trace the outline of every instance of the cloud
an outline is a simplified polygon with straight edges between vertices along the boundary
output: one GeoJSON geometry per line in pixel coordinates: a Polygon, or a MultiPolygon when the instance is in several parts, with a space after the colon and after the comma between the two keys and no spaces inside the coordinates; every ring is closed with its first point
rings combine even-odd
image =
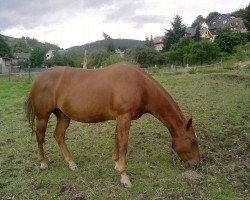
{"type": "Polygon", "coordinates": [[[234,11],[240,8],[244,8],[249,4],[249,0],[228,0],[226,4],[216,0],[206,1],[191,0],[189,1],[163,0],[0,0],[0,33],[16,37],[26,36],[30,37],[34,37],[41,41],[47,42],[56,43],[65,47],[82,44],[97,40],[102,39],[102,33],[106,32],[114,38],[120,38],[143,39],[148,35],[160,35],[164,34],[164,30],[171,27],[171,22],[177,13],[181,16],[185,24],[190,25],[200,13],[205,18],[209,12],[216,11],[223,13],[234,11]]]}
{"type": "Polygon", "coordinates": [[[139,28],[145,25],[145,24],[158,23],[162,24],[165,23],[165,22],[171,20],[165,16],[161,15],[136,15],[131,18],[131,22],[132,22],[136,25],[133,27],[139,28]]]}
{"type": "Polygon", "coordinates": [[[95,9],[98,13],[98,9],[102,8],[114,2],[114,0],[79,0],[71,1],[73,0],[42,0],[44,1],[38,0],[21,0],[23,1],[17,0],[0,0],[0,29],[2,30],[9,29],[14,27],[18,27],[26,29],[30,29],[35,28],[41,26],[46,26],[50,24],[62,23],[64,21],[75,17],[79,13],[85,13],[89,11],[95,9]]]}
{"type": "Polygon", "coordinates": [[[154,6],[152,2],[145,2],[140,0],[134,1],[136,0],[128,0],[128,1],[121,3],[117,4],[113,4],[113,6],[108,9],[107,9],[104,21],[104,23],[107,22],[111,23],[118,22],[123,22],[132,24],[134,28],[140,28],[147,24],[154,23],[165,23],[169,18],[163,15],[157,14],[150,14],[145,14],[145,10],[149,9],[147,8],[153,8],[153,5],[154,6]]]}

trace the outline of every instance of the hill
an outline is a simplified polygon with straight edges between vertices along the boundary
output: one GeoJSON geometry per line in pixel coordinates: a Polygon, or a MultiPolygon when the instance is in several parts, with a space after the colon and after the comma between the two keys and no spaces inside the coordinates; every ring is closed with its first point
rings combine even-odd
{"type": "Polygon", "coordinates": [[[19,53],[23,52],[28,53],[32,52],[33,49],[38,48],[42,49],[42,50],[45,54],[49,49],[53,49],[56,50],[61,49],[59,46],[46,42],[45,43],[41,42],[34,38],[25,37],[17,38],[11,37],[6,35],[2,35],[0,36],[4,39],[11,49],[12,52],[15,53],[19,53]]]}
{"type": "MultiPolygon", "coordinates": [[[[140,45],[144,43],[145,42],[140,40],[126,39],[112,39],[114,45],[116,49],[119,48],[125,48],[132,47],[138,45],[140,45]]],[[[80,49],[95,50],[101,48],[103,46],[104,40],[99,40],[94,42],[85,44],[80,46],[74,46],[67,49],[67,50],[80,49]]]]}

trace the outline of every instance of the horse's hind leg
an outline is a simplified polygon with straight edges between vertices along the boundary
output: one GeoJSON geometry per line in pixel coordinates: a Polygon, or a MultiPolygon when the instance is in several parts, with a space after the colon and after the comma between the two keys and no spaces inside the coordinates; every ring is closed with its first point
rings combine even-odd
{"type": "Polygon", "coordinates": [[[70,119],[66,116],[59,110],[58,110],[53,113],[56,115],[57,119],[57,124],[56,129],[54,135],[55,138],[65,158],[69,165],[69,167],[71,170],[75,170],[77,167],[77,166],[73,160],[73,159],[69,151],[65,142],[65,134],[66,130],[68,127],[70,123],[70,119]]]}
{"type": "Polygon", "coordinates": [[[48,167],[45,161],[44,156],[43,146],[44,142],[45,134],[49,117],[50,116],[48,116],[41,118],[37,118],[36,121],[36,136],[38,144],[38,159],[40,162],[40,167],[41,169],[45,169],[48,168],[48,167]]]}

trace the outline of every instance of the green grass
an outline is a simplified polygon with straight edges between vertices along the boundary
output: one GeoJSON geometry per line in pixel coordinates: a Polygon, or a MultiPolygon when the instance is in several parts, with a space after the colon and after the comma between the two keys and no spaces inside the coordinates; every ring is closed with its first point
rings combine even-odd
{"type": "Polygon", "coordinates": [[[150,115],[145,115],[138,120],[133,122],[130,133],[129,146],[127,157],[127,169],[134,186],[128,189],[121,186],[119,182],[119,177],[114,169],[114,164],[111,158],[113,145],[115,122],[111,121],[95,124],[87,124],[72,122],[67,131],[67,144],[78,166],[78,171],[70,171],[53,137],[53,133],[55,126],[55,118],[51,117],[46,135],[45,150],[49,170],[41,171],[37,159],[37,146],[35,137],[31,137],[30,130],[23,113],[23,103],[30,87],[30,82],[24,77],[18,79],[5,77],[0,77],[0,199],[6,199],[14,197],[15,199],[140,199],[249,199],[249,187],[247,165],[249,168],[250,98],[250,75],[249,67],[243,70],[237,70],[230,68],[212,69],[196,69],[195,73],[179,72],[171,72],[164,70],[154,70],[152,74],[169,92],[178,103],[187,117],[192,112],[202,154],[202,164],[196,171],[202,175],[201,179],[193,182],[189,182],[176,178],[179,174],[187,170],[181,164],[178,157],[171,148],[171,138],[166,128],[158,121],[150,115]],[[243,185],[235,186],[235,181],[239,181],[243,185]]]}

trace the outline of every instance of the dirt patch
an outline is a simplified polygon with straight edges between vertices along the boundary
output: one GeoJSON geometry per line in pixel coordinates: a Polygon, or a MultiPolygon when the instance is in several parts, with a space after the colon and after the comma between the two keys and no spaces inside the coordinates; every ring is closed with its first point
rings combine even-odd
{"type": "Polygon", "coordinates": [[[78,196],[73,199],[74,200],[86,200],[86,197],[84,196],[78,196]]]}
{"type": "Polygon", "coordinates": [[[82,194],[82,190],[81,189],[67,183],[61,183],[60,190],[58,196],[59,196],[64,199],[82,200],[84,200],[87,198],[82,194]]]}
{"type": "Polygon", "coordinates": [[[33,186],[34,189],[37,190],[43,189],[46,188],[46,184],[42,182],[37,182],[39,183],[34,183],[33,186]]]}
{"type": "Polygon", "coordinates": [[[207,153],[203,153],[201,159],[201,163],[204,164],[202,163],[207,164],[214,165],[215,163],[215,159],[212,155],[212,154],[207,153]]]}
{"type": "Polygon", "coordinates": [[[192,183],[196,181],[201,179],[202,177],[202,175],[201,174],[197,172],[192,170],[187,170],[189,171],[186,171],[177,176],[177,178],[185,181],[189,184],[191,185],[192,183]]]}
{"type": "Polygon", "coordinates": [[[154,132],[156,133],[152,133],[156,139],[162,139],[167,140],[167,138],[166,134],[162,134],[158,132],[154,132]]]}
{"type": "Polygon", "coordinates": [[[181,194],[177,191],[169,190],[165,190],[161,195],[161,197],[157,197],[156,199],[160,200],[161,199],[165,199],[163,200],[168,199],[177,200],[181,199],[181,194]]]}

